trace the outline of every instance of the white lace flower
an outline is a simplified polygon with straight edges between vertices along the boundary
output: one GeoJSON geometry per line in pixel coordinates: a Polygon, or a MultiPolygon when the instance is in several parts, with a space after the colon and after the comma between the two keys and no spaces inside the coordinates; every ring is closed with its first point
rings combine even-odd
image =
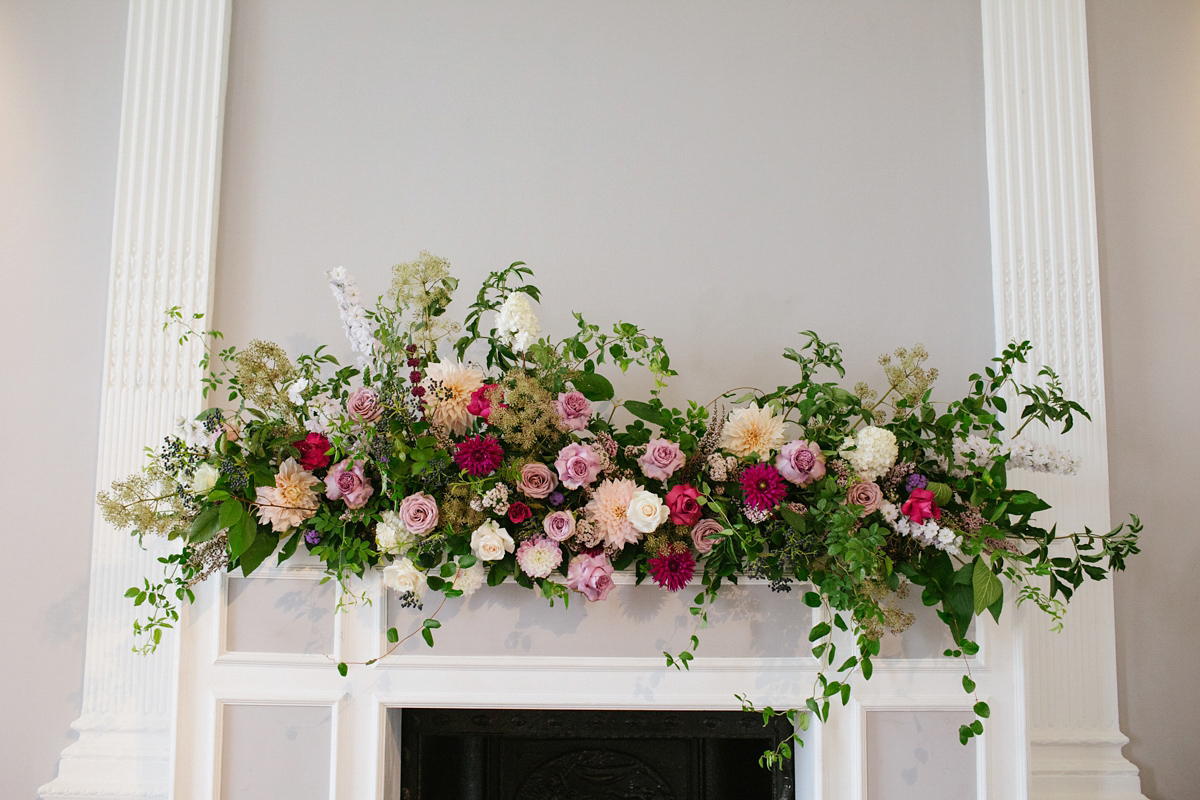
{"type": "Polygon", "coordinates": [[[530,304],[530,298],[525,292],[513,291],[499,308],[496,325],[498,338],[518,352],[523,352],[536,342],[541,329],[530,304]]]}

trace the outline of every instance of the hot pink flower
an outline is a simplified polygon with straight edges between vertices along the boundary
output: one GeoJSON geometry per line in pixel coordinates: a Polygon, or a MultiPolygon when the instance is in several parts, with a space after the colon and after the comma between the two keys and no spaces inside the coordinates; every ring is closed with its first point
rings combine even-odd
{"type": "Polygon", "coordinates": [[[492,474],[503,462],[503,450],[498,442],[494,437],[486,436],[473,436],[455,445],[456,449],[454,459],[457,465],[468,474],[474,477],[482,477],[492,474]]]}
{"type": "Polygon", "coordinates": [[[910,497],[901,507],[902,512],[915,524],[920,524],[929,519],[941,519],[941,511],[936,505],[933,491],[926,489],[914,489],[911,493],[910,497]]]}
{"type": "Polygon", "coordinates": [[[352,462],[347,458],[330,469],[325,480],[327,498],[331,500],[342,499],[348,508],[355,509],[362,508],[373,494],[373,487],[365,476],[364,462],[352,462]]]}
{"type": "MultiPolygon", "coordinates": [[[[487,421],[492,410],[492,403],[489,398],[495,391],[495,396],[499,396],[499,384],[485,384],[472,392],[467,408],[469,414],[479,417],[487,421]]],[[[507,407],[502,403],[498,403],[496,407],[503,408],[507,407]]]]}
{"type": "Polygon", "coordinates": [[[689,550],[681,548],[668,553],[651,558],[647,562],[651,576],[658,585],[671,591],[678,591],[687,585],[694,575],[696,563],[695,559],[689,550]]]}
{"type": "Polygon", "coordinates": [[[670,512],[670,520],[673,524],[691,526],[698,522],[702,514],[702,510],[698,502],[699,491],[689,484],[682,484],[672,488],[665,496],[665,503],[670,512]]]}
{"type": "Polygon", "coordinates": [[[590,601],[604,600],[614,584],[611,578],[613,567],[606,556],[602,554],[595,555],[581,554],[576,556],[569,562],[567,578],[567,587],[581,593],[590,601]]]}
{"type": "Polygon", "coordinates": [[[509,506],[507,517],[514,524],[519,524],[531,518],[532,512],[528,505],[521,501],[514,501],[509,506]]]}
{"type": "Polygon", "coordinates": [[[593,411],[589,401],[578,391],[559,393],[556,404],[556,408],[559,413],[564,429],[579,431],[585,429],[592,415],[593,411]]]}
{"type": "Polygon", "coordinates": [[[577,489],[585,485],[589,485],[597,479],[601,469],[601,463],[595,451],[586,445],[577,442],[566,445],[559,453],[555,463],[555,467],[564,486],[568,489],[577,489]]]}
{"type": "Polygon", "coordinates": [[[768,464],[760,463],[744,469],[741,478],[741,485],[745,495],[746,504],[761,511],[770,511],[779,505],[786,493],[786,487],[782,476],[777,469],[768,464]]]}

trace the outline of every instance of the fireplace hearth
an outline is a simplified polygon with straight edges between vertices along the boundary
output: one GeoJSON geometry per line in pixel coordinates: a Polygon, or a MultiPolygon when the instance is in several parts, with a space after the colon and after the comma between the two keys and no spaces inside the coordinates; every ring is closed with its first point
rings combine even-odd
{"type": "Polygon", "coordinates": [[[790,761],[785,770],[767,771],[758,765],[759,755],[791,733],[786,721],[777,719],[764,729],[760,716],[741,712],[678,711],[596,711],[461,709],[404,709],[401,716],[401,800],[793,800],[794,784],[790,761]]]}

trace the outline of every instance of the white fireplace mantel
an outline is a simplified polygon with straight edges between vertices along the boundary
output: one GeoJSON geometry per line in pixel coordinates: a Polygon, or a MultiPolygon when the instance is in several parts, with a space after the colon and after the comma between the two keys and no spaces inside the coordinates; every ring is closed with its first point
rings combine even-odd
{"type": "MultiPolygon", "coordinates": [[[[133,612],[122,595],[158,556],[95,516],[82,715],[73,725],[80,738],[63,752],[58,777],[39,790],[44,798],[215,798],[220,708],[229,703],[324,705],[333,710],[330,798],[381,798],[390,765],[380,756],[389,706],[457,704],[573,707],[582,702],[578,694],[520,693],[557,669],[589,674],[600,688],[589,704],[598,707],[631,697],[659,660],[516,660],[504,666],[502,686],[478,662],[432,656],[405,663],[406,693],[365,677],[341,681],[303,664],[243,665],[222,655],[220,637],[220,581],[200,594],[185,637],[170,637],[152,658],[132,654],[128,638],[133,612]]],[[[145,444],[162,438],[179,415],[193,415],[202,407],[195,348],[177,348],[161,330],[161,310],[171,306],[207,313],[211,306],[231,0],[131,0],[115,211],[97,484],[100,488],[137,468],[145,444]]],[[[1033,339],[1033,362],[1054,366],[1072,395],[1083,398],[1099,424],[1078,426],[1068,444],[1086,464],[1079,478],[1030,482],[1050,499],[1063,526],[1107,526],[1109,501],[1085,11],[1084,0],[981,0],[996,340],[1033,339]]],[[[979,798],[1142,798],[1136,768],[1120,755],[1126,740],[1118,728],[1112,584],[1102,582],[1076,595],[1063,634],[1050,634],[1038,616],[1012,612],[984,635],[989,676],[980,688],[1017,701],[1003,722],[994,718],[980,753],[979,798]]],[[[868,707],[962,708],[965,697],[948,690],[947,671],[920,664],[906,670],[882,670],[806,751],[811,797],[862,798],[863,715],[868,707]]],[[[697,664],[685,681],[664,680],[657,700],[678,708],[725,708],[750,674],[810,670],[808,663],[726,659],[719,665],[697,664]]],[[[372,655],[381,629],[377,605],[339,620],[337,642],[348,653],[372,655]]],[[[303,569],[277,573],[303,577],[303,569]]]]}

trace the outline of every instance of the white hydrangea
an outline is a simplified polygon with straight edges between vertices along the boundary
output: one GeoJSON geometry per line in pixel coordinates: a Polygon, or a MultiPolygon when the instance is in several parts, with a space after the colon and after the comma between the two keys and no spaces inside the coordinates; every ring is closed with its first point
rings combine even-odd
{"type": "Polygon", "coordinates": [[[873,426],[868,426],[858,431],[855,437],[846,439],[839,453],[851,466],[856,474],[865,481],[874,481],[887,473],[896,462],[899,453],[896,437],[891,431],[873,426]]]}
{"type": "Polygon", "coordinates": [[[452,588],[463,592],[463,596],[470,596],[483,585],[485,578],[485,570],[480,560],[470,567],[463,570],[460,566],[452,582],[452,588]]]}
{"type": "Polygon", "coordinates": [[[404,553],[416,538],[404,525],[400,517],[394,511],[388,510],[382,513],[381,518],[376,527],[376,543],[380,552],[399,555],[404,553]]]}
{"type": "Polygon", "coordinates": [[[359,367],[373,366],[377,355],[381,349],[381,345],[374,335],[364,309],[360,301],[356,283],[343,266],[325,273],[336,301],[346,334],[350,342],[352,350],[359,355],[359,367]]]}
{"type": "Polygon", "coordinates": [[[532,310],[529,295],[520,291],[513,291],[499,308],[496,325],[499,339],[513,348],[516,352],[523,352],[536,342],[541,329],[537,319],[532,310]]]}

